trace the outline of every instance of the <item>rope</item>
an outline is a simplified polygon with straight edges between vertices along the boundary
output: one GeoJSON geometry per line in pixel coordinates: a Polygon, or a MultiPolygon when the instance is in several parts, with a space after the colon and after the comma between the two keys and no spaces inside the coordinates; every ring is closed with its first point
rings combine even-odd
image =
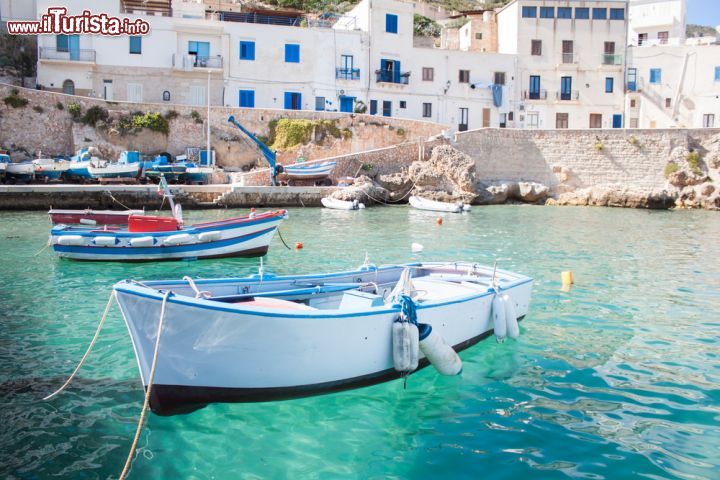
{"type": "Polygon", "coordinates": [[[121,206],[127,210],[131,210],[131,209],[118,200],[113,196],[111,192],[106,190],[106,191],[103,192],[111,198],[111,200],[112,200],[117,203],[121,206]]]}
{"type": "Polygon", "coordinates": [[[52,236],[50,235],[47,242],[41,249],[36,252],[33,256],[36,257],[41,253],[47,248],[51,245],[52,240],[52,236]]]}
{"type": "Polygon", "coordinates": [[[403,317],[403,321],[409,322],[417,326],[418,325],[417,318],[416,304],[409,295],[401,294],[398,299],[401,309],[401,317],[403,317]]]}
{"type": "Polygon", "coordinates": [[[195,298],[204,298],[206,299],[211,297],[213,295],[208,291],[200,291],[199,289],[192,278],[188,276],[183,276],[183,280],[187,281],[190,286],[194,291],[196,295],[195,294],[195,298]]]}
{"type": "Polygon", "coordinates": [[[168,289],[163,297],[154,350],[150,373],[148,379],[148,383],[143,405],[136,432],[133,442],[124,467],[119,477],[119,480],[124,480],[129,472],[138,442],[144,423],[152,390],[152,386],[156,368],[163,323],[164,323],[167,300],[171,293],[168,289]]]}
{"type": "Polygon", "coordinates": [[[78,364],[75,369],[62,386],[54,392],[43,398],[44,401],[48,400],[60,393],[69,385],[76,375],[89,355],[97,340],[106,319],[114,297],[115,293],[113,290],[110,295],[109,299],[102,317],[96,330],[95,334],[88,347],[85,353],[78,364]]]}
{"type": "Polygon", "coordinates": [[[371,195],[367,192],[363,192],[363,194],[372,200],[378,203],[386,205],[390,205],[394,204],[399,203],[407,197],[416,187],[416,183],[412,181],[412,185],[405,194],[401,197],[392,201],[384,201],[376,198],[371,195]]]}
{"type": "Polygon", "coordinates": [[[277,228],[278,235],[282,242],[288,250],[293,250],[287,244],[284,240],[281,234],[281,232],[279,228],[277,228]]]}

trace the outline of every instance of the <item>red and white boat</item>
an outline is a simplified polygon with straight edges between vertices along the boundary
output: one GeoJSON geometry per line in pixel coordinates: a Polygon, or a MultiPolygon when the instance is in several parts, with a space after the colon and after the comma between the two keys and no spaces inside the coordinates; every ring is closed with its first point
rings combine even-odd
{"type": "Polygon", "coordinates": [[[128,219],[130,215],[144,215],[144,210],[124,210],[120,211],[110,210],[94,210],[90,209],[80,210],[75,210],[51,209],[48,213],[53,224],[75,224],[98,225],[124,225],[128,224],[128,219]]]}

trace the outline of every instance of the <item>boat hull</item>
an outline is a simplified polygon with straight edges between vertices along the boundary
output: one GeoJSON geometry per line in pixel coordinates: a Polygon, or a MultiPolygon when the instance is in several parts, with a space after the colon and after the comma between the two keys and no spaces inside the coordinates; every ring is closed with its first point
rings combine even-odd
{"type": "Polygon", "coordinates": [[[344,201],[326,197],[321,199],[322,205],[326,208],[338,210],[356,210],[360,209],[360,205],[358,202],[357,204],[351,201],[344,201]]]}
{"type": "MultiPolygon", "coordinates": [[[[150,406],[156,414],[167,415],[190,412],[213,402],[251,402],[288,399],[333,392],[375,384],[398,378],[400,374],[393,369],[391,325],[399,315],[399,306],[382,305],[365,310],[345,311],[316,309],[285,312],[278,309],[248,309],[239,304],[226,304],[188,297],[186,284],[166,285],[179,295],[169,297],[150,406]]],[[[418,322],[428,324],[459,352],[492,335],[491,306],[494,293],[483,289],[470,296],[455,300],[418,304],[418,322]]],[[[162,301],[162,293],[122,282],[115,287],[117,300],[131,336],[143,382],[146,387],[154,351],[154,344],[162,301]]],[[[519,318],[527,314],[533,279],[517,275],[516,280],[502,288],[515,301],[519,318]]],[[[316,278],[315,281],[350,282],[382,281],[389,270],[358,271],[316,278]]],[[[222,280],[198,282],[198,288],[223,290],[222,280]]],[[[228,285],[226,292],[245,291],[242,283],[228,285]]],[[[294,282],[312,282],[308,277],[294,282]]],[[[270,288],[272,278],[263,284],[270,288]]],[[[421,367],[428,364],[422,357],[421,367]]]]}
{"type": "Polygon", "coordinates": [[[88,171],[91,177],[95,179],[104,178],[132,178],[137,176],[139,171],[139,167],[137,163],[133,163],[129,164],[109,164],[106,166],[97,167],[89,166],[88,171]]]}
{"type": "Polygon", "coordinates": [[[420,197],[412,196],[409,199],[410,205],[415,208],[421,210],[454,213],[462,213],[464,209],[462,203],[451,203],[428,200],[420,197]]]}
{"type": "Polygon", "coordinates": [[[59,210],[53,209],[48,212],[53,224],[74,224],[89,223],[93,222],[100,225],[123,225],[127,224],[129,215],[142,215],[145,213],[141,210],[114,211],[108,210],[59,210]]]}
{"type": "Polygon", "coordinates": [[[304,179],[308,180],[323,179],[329,175],[335,167],[337,163],[333,162],[331,163],[312,165],[298,165],[284,166],[284,174],[289,179],[304,179]]]}

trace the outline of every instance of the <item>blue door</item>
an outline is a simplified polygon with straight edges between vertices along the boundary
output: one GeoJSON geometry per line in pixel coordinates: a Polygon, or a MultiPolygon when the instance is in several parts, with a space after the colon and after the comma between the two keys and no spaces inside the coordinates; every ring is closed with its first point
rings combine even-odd
{"type": "Polygon", "coordinates": [[[572,82],[572,77],[561,77],[561,100],[571,100],[572,82]]]}
{"type": "Polygon", "coordinates": [[[381,59],[381,63],[379,75],[378,82],[392,82],[392,68],[393,62],[385,59],[381,59]]]}
{"type": "Polygon", "coordinates": [[[79,35],[68,35],[68,46],[70,58],[72,60],[80,60],[80,54],[79,35]]]}
{"type": "Polygon", "coordinates": [[[394,61],[393,64],[393,69],[394,67],[393,74],[393,83],[401,83],[401,78],[400,61],[394,61]]]}
{"type": "Polygon", "coordinates": [[[370,115],[374,115],[377,114],[378,106],[378,101],[376,100],[370,100],[370,115]]]}
{"type": "Polygon", "coordinates": [[[354,107],[355,97],[344,96],[340,96],[340,111],[343,112],[351,113],[354,111],[354,107]]]}
{"type": "Polygon", "coordinates": [[[614,114],[613,116],[612,127],[615,128],[622,128],[622,114],[614,114]]]}
{"type": "Polygon", "coordinates": [[[301,110],[301,94],[294,92],[284,92],[284,108],[290,110],[301,110]]]}
{"type": "Polygon", "coordinates": [[[529,99],[540,99],[540,76],[530,76],[529,89],[529,99]]]}

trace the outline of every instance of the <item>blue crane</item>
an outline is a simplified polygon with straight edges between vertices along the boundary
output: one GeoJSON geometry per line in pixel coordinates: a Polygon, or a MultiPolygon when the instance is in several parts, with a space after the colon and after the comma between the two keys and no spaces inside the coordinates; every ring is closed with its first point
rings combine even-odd
{"type": "Polygon", "coordinates": [[[277,184],[276,179],[277,175],[283,171],[282,165],[276,165],[276,153],[272,150],[238,122],[237,122],[232,114],[228,118],[228,122],[232,123],[246,135],[255,143],[270,166],[271,183],[274,187],[277,184]]]}

